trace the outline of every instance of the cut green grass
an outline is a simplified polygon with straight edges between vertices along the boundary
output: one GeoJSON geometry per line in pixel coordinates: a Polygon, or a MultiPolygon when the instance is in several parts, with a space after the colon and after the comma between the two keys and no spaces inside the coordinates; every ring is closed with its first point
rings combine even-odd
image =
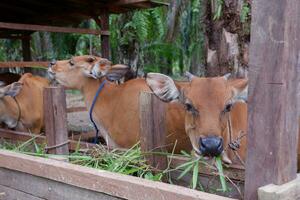
{"type": "MultiPolygon", "coordinates": [[[[222,166],[221,157],[216,157],[215,159],[216,167],[209,164],[201,157],[196,158],[192,155],[182,150],[180,156],[188,159],[187,161],[174,169],[170,169],[170,164],[174,156],[179,156],[174,154],[174,148],[172,153],[156,152],[141,152],[140,145],[136,144],[131,148],[125,151],[117,149],[111,150],[102,145],[99,145],[91,150],[87,153],[81,153],[79,144],[80,140],[75,151],[69,155],[53,155],[49,154],[44,151],[45,144],[41,145],[37,144],[35,140],[39,135],[35,135],[29,140],[20,144],[13,144],[5,141],[1,141],[0,148],[23,153],[28,155],[48,158],[55,157],[67,159],[71,163],[88,167],[129,175],[135,176],[155,181],[168,180],[163,178],[168,176],[172,170],[180,170],[181,172],[177,179],[181,179],[189,173],[192,175],[190,183],[192,189],[197,189],[204,190],[200,182],[199,173],[199,166],[203,165],[216,170],[216,174],[220,177],[221,189],[216,189],[225,193],[228,189],[222,166]],[[144,156],[151,154],[165,156],[169,157],[167,168],[164,170],[159,171],[148,164],[144,156]]],[[[168,181],[172,184],[172,181],[169,177],[168,181]]]]}

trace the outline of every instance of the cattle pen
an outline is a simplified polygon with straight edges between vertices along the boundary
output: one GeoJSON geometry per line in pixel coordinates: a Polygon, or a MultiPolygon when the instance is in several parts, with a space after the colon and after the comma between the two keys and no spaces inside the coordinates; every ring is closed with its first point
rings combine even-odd
{"type": "MultiPolygon", "coordinates": [[[[300,21],[300,0],[275,0],[265,4],[263,0],[252,0],[252,15],[250,58],[248,116],[248,153],[245,169],[240,166],[235,166],[225,169],[224,174],[230,178],[239,182],[245,182],[244,189],[244,199],[248,200],[293,199],[300,199],[300,177],[297,173],[297,144],[299,139],[300,81],[300,21]]],[[[0,199],[128,199],[204,199],[208,200],[217,199],[232,199],[159,182],[154,182],[142,179],[74,165],[64,161],[34,157],[4,150],[0,150],[0,199]]],[[[133,9],[142,9],[160,5],[157,1],[119,0],[111,4],[109,8],[103,6],[100,13],[94,13],[103,30],[86,30],[53,26],[45,26],[50,21],[44,21],[41,25],[21,23],[15,23],[19,20],[9,22],[0,22],[1,38],[22,39],[24,62],[1,62],[0,67],[18,67],[47,66],[49,62],[30,62],[29,35],[32,31],[41,31],[72,32],[101,35],[103,44],[102,49],[104,57],[109,58],[108,28],[108,17],[110,12],[120,13],[133,9]]],[[[52,154],[66,154],[70,151],[74,151],[79,145],[82,150],[87,150],[93,148],[95,144],[73,140],[69,138],[66,126],[66,113],[79,111],[86,108],[76,108],[66,109],[64,90],[60,87],[45,88],[44,97],[46,135],[33,136],[39,144],[46,142],[52,154]]],[[[141,147],[143,151],[147,151],[164,146],[164,115],[165,103],[161,102],[152,93],[141,93],[140,99],[141,139],[141,147]]],[[[18,141],[27,141],[33,137],[28,133],[0,129],[0,138],[18,141]]],[[[162,168],[166,165],[166,160],[163,156],[152,155],[147,158],[152,165],[162,168]]],[[[204,166],[199,166],[199,173],[204,177],[210,176],[210,170],[204,166]]],[[[184,158],[174,158],[170,166],[175,168],[184,162],[184,158]]],[[[66,18],[66,22],[59,25],[66,25],[75,18],[66,18]]],[[[91,13],[80,13],[86,17],[91,13]]]]}

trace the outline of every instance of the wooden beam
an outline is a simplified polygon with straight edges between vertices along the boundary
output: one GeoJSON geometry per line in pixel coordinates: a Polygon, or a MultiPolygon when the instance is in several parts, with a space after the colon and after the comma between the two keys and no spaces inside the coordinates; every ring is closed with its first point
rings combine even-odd
{"type": "MultiPolygon", "coordinates": [[[[140,132],[141,150],[144,152],[162,152],[166,151],[165,146],[166,130],[165,123],[166,104],[160,100],[152,93],[145,92],[141,92],[139,100],[140,108],[140,132]]],[[[148,161],[150,165],[158,169],[166,169],[167,163],[166,156],[152,155],[148,155],[150,156],[146,156],[148,161]]]]}
{"type": "Polygon", "coordinates": [[[21,62],[15,61],[12,61],[8,62],[0,62],[0,68],[4,68],[21,67],[41,67],[48,68],[49,62],[33,61],[19,61],[21,62]]]}
{"type": "Polygon", "coordinates": [[[86,111],[87,111],[87,108],[85,107],[70,107],[72,108],[67,108],[67,113],[79,112],[86,111]]]}
{"type": "Polygon", "coordinates": [[[65,92],[63,87],[48,87],[44,89],[43,99],[44,103],[44,112],[45,130],[47,141],[47,145],[49,149],[49,153],[54,154],[62,154],[67,155],[69,152],[67,143],[68,141],[67,120],[66,107],[66,99],[65,92]]]}
{"type": "Polygon", "coordinates": [[[297,94],[300,90],[300,42],[299,38],[300,32],[300,0],[278,0],[270,1],[266,4],[265,0],[252,0],[252,11],[251,38],[249,72],[249,101],[248,118],[249,122],[248,129],[248,146],[246,166],[245,195],[245,200],[257,200],[257,188],[272,183],[278,185],[291,181],[296,178],[297,167],[298,119],[297,109],[300,99],[297,99],[297,94]]]}
{"type": "Polygon", "coordinates": [[[126,199],[137,200],[143,199],[144,200],[179,200],[183,199],[188,200],[228,200],[232,198],[223,197],[186,188],[160,182],[156,182],[134,177],[86,167],[76,165],[45,158],[35,157],[4,150],[0,150],[0,168],[3,168],[25,173],[55,181],[86,189],[111,195],[112,196],[126,199]]]}
{"type": "MultiPolygon", "coordinates": [[[[23,38],[21,41],[22,45],[22,51],[23,61],[31,61],[31,53],[30,42],[31,38],[29,34],[27,38],[23,38]]],[[[31,69],[30,68],[26,68],[25,67],[24,72],[29,73],[31,72],[31,69]]]]}
{"type": "MultiPolygon", "coordinates": [[[[102,57],[106,58],[110,60],[110,51],[109,36],[107,35],[101,35],[101,53],[102,57]]],[[[109,14],[108,12],[104,12],[100,15],[100,19],[96,17],[96,21],[101,28],[101,30],[105,31],[109,31],[109,14]]]]}
{"type": "Polygon", "coordinates": [[[10,23],[0,22],[0,28],[6,29],[21,30],[40,31],[52,32],[71,33],[91,34],[96,35],[104,35],[108,36],[109,35],[109,31],[107,30],[98,30],[86,29],[78,28],[64,27],[52,26],[36,25],[28,24],[10,23]]]}
{"type": "MultiPolygon", "coordinates": [[[[24,132],[14,131],[0,128],[0,138],[2,138],[14,141],[20,141],[25,142],[35,137],[35,142],[39,144],[45,144],[46,140],[46,137],[41,135],[40,136],[31,134],[24,132]]],[[[76,141],[71,138],[69,141],[69,148],[71,151],[75,151],[79,145],[80,149],[79,151],[85,151],[89,149],[91,149],[97,146],[97,145],[91,143],[81,142],[76,141]]]]}

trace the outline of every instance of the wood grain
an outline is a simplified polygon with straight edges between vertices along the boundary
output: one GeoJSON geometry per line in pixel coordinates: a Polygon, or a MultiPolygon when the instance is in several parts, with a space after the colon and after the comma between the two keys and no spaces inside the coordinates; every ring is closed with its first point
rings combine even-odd
{"type": "Polygon", "coordinates": [[[21,172],[0,168],[0,192],[1,190],[1,185],[5,188],[9,188],[9,190],[5,190],[7,199],[16,200],[14,199],[27,200],[35,200],[39,199],[56,200],[63,200],[61,199],[70,200],[106,200],[116,200],[121,198],[113,197],[109,195],[73,186],[63,183],[28,174],[21,172]],[[23,196],[14,197],[19,193],[23,196]],[[28,196],[30,198],[24,198],[28,196]]]}
{"type": "Polygon", "coordinates": [[[41,177],[63,183],[82,188],[107,194],[112,196],[134,200],[141,200],[139,199],[148,200],[183,200],[181,199],[190,200],[224,200],[231,199],[182,187],[159,182],[155,182],[143,179],[109,172],[101,170],[97,170],[85,167],[79,166],[64,162],[36,157],[29,156],[4,150],[0,150],[0,168],[8,169],[26,173],[36,176],[41,177]]]}
{"type": "Polygon", "coordinates": [[[299,38],[300,32],[300,0],[274,0],[267,3],[263,0],[252,0],[251,46],[250,47],[249,87],[248,140],[248,149],[246,165],[245,196],[245,200],[257,200],[257,188],[270,183],[279,184],[283,184],[296,178],[297,162],[298,120],[297,105],[300,101],[297,97],[297,92],[299,92],[300,74],[300,42],[299,38]]]}
{"type": "Polygon", "coordinates": [[[44,89],[43,97],[44,101],[44,110],[45,130],[47,141],[47,147],[52,147],[64,143],[66,144],[55,148],[49,149],[49,153],[54,154],[62,154],[67,155],[69,152],[68,147],[68,143],[66,143],[68,140],[67,119],[66,108],[66,99],[65,92],[63,87],[48,87],[44,89]]]}
{"type": "MultiPolygon", "coordinates": [[[[109,36],[107,35],[101,35],[101,54],[103,58],[111,59],[110,58],[110,51],[109,36]]],[[[100,14],[100,20],[96,20],[96,21],[100,27],[102,31],[108,31],[109,29],[109,13],[104,11],[100,14]]]]}
{"type": "MultiPolygon", "coordinates": [[[[141,92],[139,101],[140,107],[140,134],[141,148],[143,152],[158,152],[165,151],[165,141],[166,135],[165,130],[166,132],[165,122],[166,104],[157,98],[153,93],[141,92]]],[[[166,169],[167,165],[167,161],[166,156],[160,156],[152,154],[146,157],[149,162],[149,164],[159,169],[166,169]]]]}

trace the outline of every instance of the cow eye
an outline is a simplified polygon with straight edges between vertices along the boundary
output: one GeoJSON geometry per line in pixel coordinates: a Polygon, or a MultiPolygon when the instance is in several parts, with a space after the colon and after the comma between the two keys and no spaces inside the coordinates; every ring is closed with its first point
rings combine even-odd
{"type": "Polygon", "coordinates": [[[196,115],[197,113],[198,115],[198,112],[191,103],[185,103],[185,107],[188,112],[192,112],[191,113],[196,115]]]}
{"type": "Polygon", "coordinates": [[[70,60],[69,63],[71,66],[74,66],[74,64],[73,60],[70,60]]]}
{"type": "Polygon", "coordinates": [[[227,104],[225,107],[224,112],[230,112],[232,108],[233,105],[231,104],[227,104]]]}

